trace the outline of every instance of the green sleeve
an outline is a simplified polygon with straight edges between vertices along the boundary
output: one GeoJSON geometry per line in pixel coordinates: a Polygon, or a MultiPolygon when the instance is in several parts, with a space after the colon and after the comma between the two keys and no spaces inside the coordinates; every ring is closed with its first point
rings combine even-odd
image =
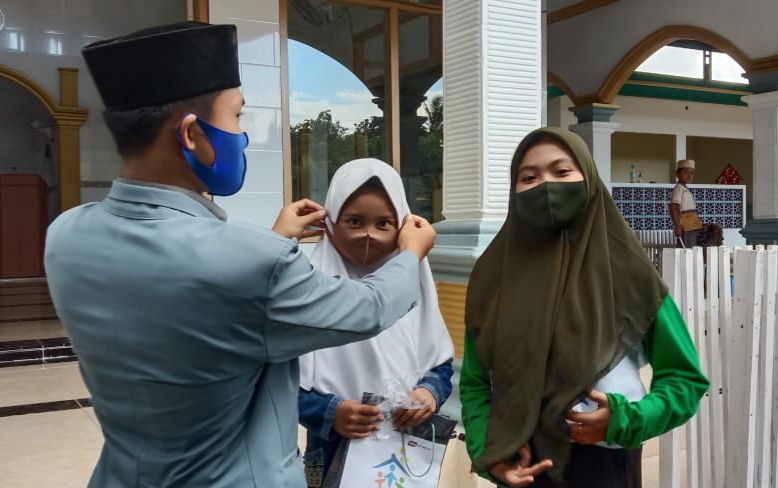
{"type": "MultiPolygon", "coordinates": [[[[475,342],[470,339],[469,334],[465,331],[464,348],[464,355],[460,378],[460,398],[462,406],[462,421],[464,425],[467,450],[471,459],[475,459],[482,454],[486,442],[487,426],[491,411],[491,380],[477,359],[475,342]]],[[[491,479],[487,473],[479,473],[480,476],[491,479]]]]}
{"type": "Polygon", "coordinates": [[[700,369],[697,353],[682,315],[669,294],[659,309],[654,325],[643,341],[644,350],[653,369],[653,374],[650,391],[641,401],[630,402],[621,394],[607,393],[612,414],[606,436],[606,442],[628,448],[635,448],[648,439],[661,435],[684,423],[696,413],[700,400],[709,387],[709,382],[700,369]]]}

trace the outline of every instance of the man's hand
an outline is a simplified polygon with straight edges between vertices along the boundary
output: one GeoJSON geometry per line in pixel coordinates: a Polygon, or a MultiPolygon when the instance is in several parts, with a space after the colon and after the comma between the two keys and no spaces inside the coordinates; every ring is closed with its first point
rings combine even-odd
{"type": "Polygon", "coordinates": [[[416,409],[398,409],[393,412],[393,419],[395,427],[399,429],[403,429],[413,427],[422,423],[434,414],[437,408],[435,399],[430,390],[420,387],[413,390],[409,396],[411,400],[424,405],[424,407],[416,409]]]}
{"type": "Polygon", "coordinates": [[[324,219],[326,212],[322,206],[308,199],[304,199],[292,203],[284,207],[281,211],[272,229],[275,232],[285,237],[290,238],[295,237],[299,239],[317,236],[321,236],[325,227],[324,219]],[[310,229],[310,227],[317,227],[318,229],[310,229]]]}
{"type": "Polygon", "coordinates": [[[420,260],[425,258],[434,245],[434,241],[436,233],[434,229],[425,218],[414,215],[408,215],[405,220],[398,236],[398,247],[400,252],[410,250],[417,254],[420,260]]]}
{"type": "Polygon", "coordinates": [[[574,412],[572,411],[567,414],[566,418],[570,427],[572,440],[579,444],[594,444],[598,442],[605,441],[609,422],[612,414],[609,404],[607,394],[593,389],[587,398],[597,404],[598,409],[587,413],[574,412]]]}
{"type": "Polygon", "coordinates": [[[520,450],[520,458],[518,463],[513,464],[505,462],[497,464],[490,470],[490,474],[512,487],[518,488],[527,486],[533,483],[535,477],[552,466],[553,462],[549,459],[543,460],[534,465],[530,465],[531,461],[531,451],[529,444],[525,444],[520,450]]]}
{"type": "Polygon", "coordinates": [[[674,232],[675,236],[680,237],[683,235],[683,227],[679,224],[674,227],[674,232]]]}
{"type": "Polygon", "coordinates": [[[381,429],[375,424],[383,420],[380,410],[377,406],[362,404],[354,400],[344,400],[339,405],[336,411],[333,428],[337,433],[344,437],[354,439],[367,438],[371,432],[381,429]]]}

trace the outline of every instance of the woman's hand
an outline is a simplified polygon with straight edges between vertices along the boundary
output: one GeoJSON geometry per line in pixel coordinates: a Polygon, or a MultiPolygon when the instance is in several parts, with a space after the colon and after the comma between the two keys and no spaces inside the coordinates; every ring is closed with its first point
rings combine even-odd
{"type": "Polygon", "coordinates": [[[566,417],[571,430],[571,436],[573,441],[580,444],[596,444],[594,443],[605,441],[609,422],[612,414],[606,394],[600,391],[592,390],[588,398],[597,404],[597,410],[586,413],[575,412],[571,411],[566,417]]]}
{"type": "Polygon", "coordinates": [[[377,424],[384,419],[379,410],[378,406],[362,404],[354,400],[344,400],[338,406],[333,424],[333,428],[337,433],[346,438],[354,439],[367,438],[371,432],[381,429],[377,424]]]}
{"type": "Polygon", "coordinates": [[[420,424],[432,416],[437,409],[435,398],[428,389],[421,387],[412,391],[409,398],[415,402],[425,405],[423,408],[413,409],[398,409],[393,412],[393,419],[395,427],[402,430],[408,428],[413,427],[420,424]]]}
{"type": "Polygon", "coordinates": [[[519,451],[520,457],[518,463],[513,464],[505,462],[495,465],[490,471],[491,475],[512,487],[518,488],[532,484],[536,476],[551,467],[554,463],[549,459],[543,460],[533,465],[530,465],[532,457],[529,444],[525,444],[519,451]]]}

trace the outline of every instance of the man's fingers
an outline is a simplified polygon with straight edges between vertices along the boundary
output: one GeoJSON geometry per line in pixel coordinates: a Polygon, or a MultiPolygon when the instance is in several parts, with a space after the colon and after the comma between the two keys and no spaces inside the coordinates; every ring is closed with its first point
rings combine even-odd
{"type": "Polygon", "coordinates": [[[307,226],[314,225],[320,222],[326,215],[325,211],[322,210],[320,211],[313,212],[306,215],[300,215],[299,218],[301,223],[307,226]]]}
{"type": "Polygon", "coordinates": [[[307,213],[317,211],[325,211],[324,207],[317,203],[309,199],[304,199],[293,202],[291,205],[297,212],[299,216],[301,214],[305,211],[307,213]]]}

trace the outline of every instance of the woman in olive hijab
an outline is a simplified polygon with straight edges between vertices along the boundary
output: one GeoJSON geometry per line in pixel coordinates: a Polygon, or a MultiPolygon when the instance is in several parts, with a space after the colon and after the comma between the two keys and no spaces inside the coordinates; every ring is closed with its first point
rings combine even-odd
{"type": "Polygon", "coordinates": [[[504,486],[628,488],[641,486],[641,443],[688,421],[709,385],[699,366],[696,352],[678,308],[597,174],[596,166],[582,138],[566,130],[547,128],[532,132],[519,144],[511,166],[511,200],[505,224],[475,265],[467,290],[465,352],[460,384],[467,443],[474,470],[504,486]],[[638,371],[648,361],[654,370],[650,393],[645,392],[638,371]]]}

